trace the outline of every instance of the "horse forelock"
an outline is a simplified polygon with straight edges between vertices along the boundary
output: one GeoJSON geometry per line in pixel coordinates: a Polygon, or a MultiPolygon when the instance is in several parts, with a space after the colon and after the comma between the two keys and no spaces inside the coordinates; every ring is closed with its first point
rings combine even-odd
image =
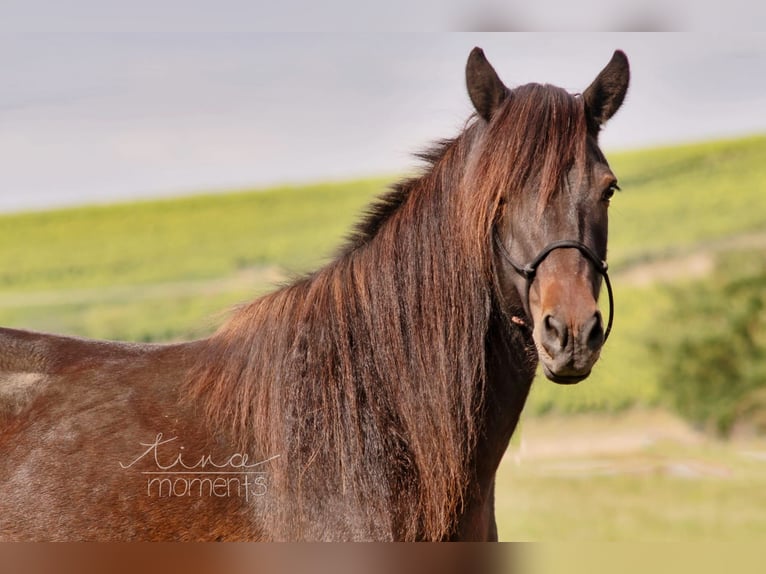
{"type": "MultiPolygon", "coordinates": [[[[532,83],[515,88],[496,113],[483,138],[483,145],[468,175],[476,179],[475,192],[478,196],[493,198],[491,218],[496,218],[501,199],[506,201],[512,211],[533,198],[539,216],[548,206],[570,171],[575,170],[579,176],[583,175],[587,160],[587,122],[582,98],[555,86],[532,83]]],[[[484,218],[478,222],[484,232],[492,230],[484,218]]]]}

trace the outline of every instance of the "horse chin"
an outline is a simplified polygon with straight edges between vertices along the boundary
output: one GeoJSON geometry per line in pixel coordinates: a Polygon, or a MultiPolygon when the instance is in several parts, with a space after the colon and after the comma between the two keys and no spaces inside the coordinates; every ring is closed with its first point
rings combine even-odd
{"type": "Polygon", "coordinates": [[[553,382],[564,385],[569,385],[576,384],[587,378],[591,372],[589,369],[586,373],[579,375],[558,375],[549,370],[547,366],[543,365],[543,371],[546,377],[553,382]]]}

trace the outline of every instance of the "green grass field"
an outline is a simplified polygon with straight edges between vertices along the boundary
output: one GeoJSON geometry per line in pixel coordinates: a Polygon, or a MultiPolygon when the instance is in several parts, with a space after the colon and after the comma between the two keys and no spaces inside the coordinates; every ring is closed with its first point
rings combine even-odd
{"type": "Polygon", "coordinates": [[[580,473],[560,471],[566,464],[555,465],[536,462],[501,469],[498,475],[496,505],[499,533],[502,540],[518,540],[667,542],[693,540],[716,542],[758,541],[766,538],[766,495],[762,486],[766,478],[766,463],[748,459],[745,454],[737,457],[730,446],[707,447],[702,453],[672,446],[656,448],[650,453],[634,453],[571,463],[572,467],[585,469],[580,473]],[[702,467],[720,470],[722,476],[684,475],[684,465],[693,462],[688,468],[702,467]],[[644,462],[643,467],[637,465],[636,460],[644,462]]]}
{"type": "Polygon", "coordinates": [[[756,541],[766,537],[766,492],[762,487],[766,478],[766,440],[752,437],[729,442],[714,441],[697,433],[667,413],[640,409],[620,414],[584,414],[565,417],[525,418],[521,441],[515,441],[497,473],[496,509],[500,538],[506,540],[589,542],[602,541],[644,542],[701,541],[715,542],[756,541]]]}
{"type": "MultiPolygon", "coordinates": [[[[205,336],[223,321],[230,306],[261,294],[297,274],[327,262],[368,202],[393,180],[382,179],[200,196],[178,199],[0,216],[0,325],[99,338],[146,341],[165,341],[205,336]]],[[[610,261],[616,298],[616,319],[613,334],[591,378],[577,386],[561,387],[541,378],[534,383],[524,420],[545,420],[578,413],[626,413],[629,407],[658,407],[658,369],[647,344],[661,335],[671,302],[665,283],[652,279],[652,263],[692,253],[716,252],[739,240],[766,235],[766,135],[734,140],[608,155],[623,190],[613,201],[610,213],[610,261]],[[650,280],[637,282],[631,272],[645,267],[650,280]]],[[[761,486],[766,478],[766,459],[742,457],[725,444],[691,445],[674,443],[651,445],[625,456],[589,457],[595,468],[614,467],[619,471],[569,476],[536,459],[517,465],[505,460],[498,478],[497,508],[501,535],[504,539],[612,540],[732,539],[766,534],[766,503],[761,486]],[[704,466],[728,468],[728,474],[687,478],[666,472],[661,460],[693,459],[704,466]],[[644,460],[648,472],[621,471],[627,461],[644,460]]],[[[676,289],[691,279],[680,273],[670,279],[676,289]]],[[[514,442],[523,440],[525,423],[514,442]]],[[[557,462],[571,464],[566,455],[557,462]]]]}
{"type": "Polygon", "coordinates": [[[0,222],[0,293],[10,292],[124,285],[140,285],[226,276],[242,269],[277,264],[291,270],[304,270],[318,265],[331,254],[363,206],[386,186],[389,180],[370,180],[224,194],[194,196],[186,198],[68,209],[56,211],[2,216],[0,222]]]}

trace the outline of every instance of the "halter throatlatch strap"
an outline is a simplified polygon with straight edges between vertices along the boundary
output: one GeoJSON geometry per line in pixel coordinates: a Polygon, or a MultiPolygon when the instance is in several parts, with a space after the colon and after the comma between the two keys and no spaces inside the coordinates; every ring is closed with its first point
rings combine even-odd
{"type": "Polygon", "coordinates": [[[606,262],[598,257],[594,251],[586,245],[580,242],[572,240],[562,240],[553,242],[548,245],[529,263],[523,266],[516,263],[495,231],[494,236],[495,243],[500,253],[510,266],[526,280],[526,303],[529,307],[529,293],[539,265],[554,251],[558,249],[577,249],[591,262],[596,270],[603,278],[607,289],[609,304],[609,316],[604,336],[604,344],[608,338],[612,328],[614,313],[614,301],[612,288],[608,273],[608,266],[606,262]]]}

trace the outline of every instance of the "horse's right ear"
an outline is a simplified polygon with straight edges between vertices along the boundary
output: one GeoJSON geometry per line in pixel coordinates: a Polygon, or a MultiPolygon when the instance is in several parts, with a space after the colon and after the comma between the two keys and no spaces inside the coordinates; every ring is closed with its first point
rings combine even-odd
{"type": "Polygon", "coordinates": [[[470,53],[466,67],[466,82],[469,96],[476,110],[482,118],[489,121],[496,110],[508,94],[508,90],[486,58],[482,49],[475,47],[470,53]]]}

